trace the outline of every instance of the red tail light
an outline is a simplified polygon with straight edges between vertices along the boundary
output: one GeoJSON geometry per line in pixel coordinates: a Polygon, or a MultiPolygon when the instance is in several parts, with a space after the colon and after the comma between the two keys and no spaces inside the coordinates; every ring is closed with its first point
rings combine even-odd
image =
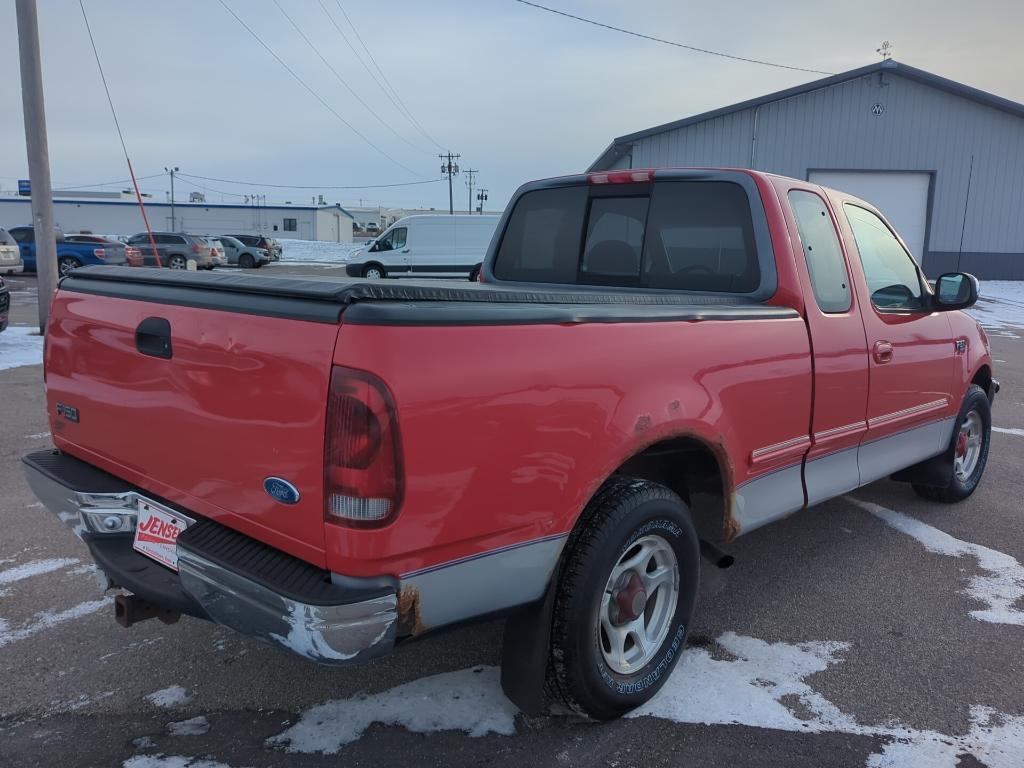
{"type": "Polygon", "coordinates": [[[325,444],[325,521],[353,527],[379,527],[391,522],[397,514],[402,499],[403,483],[397,417],[393,400],[384,383],[375,376],[361,371],[335,366],[332,371],[328,403],[325,444]]]}
{"type": "Polygon", "coordinates": [[[105,248],[95,248],[93,251],[94,256],[102,259],[106,257],[106,252],[105,248]]]}
{"type": "Polygon", "coordinates": [[[609,184],[626,183],[651,182],[654,177],[654,170],[650,169],[645,169],[641,170],[628,170],[593,173],[588,174],[588,181],[592,184],[609,184]]]}
{"type": "Polygon", "coordinates": [[[200,246],[197,244],[193,243],[191,247],[192,252],[197,254],[200,253],[200,246]]]}

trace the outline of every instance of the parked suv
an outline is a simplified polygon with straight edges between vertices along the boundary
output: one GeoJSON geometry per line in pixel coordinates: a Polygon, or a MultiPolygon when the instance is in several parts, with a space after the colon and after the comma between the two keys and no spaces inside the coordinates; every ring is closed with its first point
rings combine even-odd
{"type": "Polygon", "coordinates": [[[247,269],[257,268],[271,261],[272,259],[269,251],[263,248],[247,245],[237,238],[232,236],[221,235],[218,239],[222,246],[228,264],[247,269]]]}
{"type": "Polygon", "coordinates": [[[227,236],[235,238],[240,241],[246,246],[260,248],[267,250],[271,260],[276,261],[280,260],[282,249],[281,245],[275,239],[260,235],[241,235],[236,234],[227,236]]]}
{"type": "Polygon", "coordinates": [[[175,269],[186,269],[188,259],[194,259],[199,269],[213,269],[216,264],[216,259],[210,242],[204,237],[189,234],[166,232],[153,232],[152,236],[157,248],[155,255],[149,233],[143,232],[129,238],[128,245],[139,248],[144,266],[160,266],[175,269]],[[156,261],[159,256],[159,265],[156,261]]]}
{"type": "Polygon", "coordinates": [[[0,274],[9,274],[22,272],[24,267],[17,241],[4,229],[0,227],[0,274]]]}
{"type": "Polygon", "coordinates": [[[111,237],[89,233],[71,233],[64,236],[64,243],[95,245],[94,254],[98,258],[105,259],[105,263],[117,264],[126,263],[130,266],[137,266],[141,264],[141,255],[137,248],[127,246],[119,240],[111,237]]]}

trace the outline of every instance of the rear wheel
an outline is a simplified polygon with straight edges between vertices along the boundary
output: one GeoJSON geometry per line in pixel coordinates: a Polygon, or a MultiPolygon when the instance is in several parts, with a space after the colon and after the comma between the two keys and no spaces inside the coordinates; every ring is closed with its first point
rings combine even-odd
{"type": "Polygon", "coordinates": [[[987,462],[991,431],[991,411],[988,396],[982,388],[976,385],[971,385],[966,395],[957,420],[951,444],[946,451],[951,460],[951,477],[948,487],[938,487],[914,483],[913,488],[921,498],[944,503],[954,503],[965,499],[973,493],[981,481],[987,462]]]}
{"type": "Polygon", "coordinates": [[[386,277],[386,271],[380,264],[368,264],[363,270],[362,275],[364,278],[371,279],[382,279],[386,277]]]}
{"type": "Polygon", "coordinates": [[[616,718],[648,701],[663,686],[682,652],[695,605],[699,578],[699,541],[687,507],[675,493],[657,483],[625,477],[614,477],[605,484],[588,506],[566,547],[555,598],[548,679],[552,694],[571,709],[598,719],[616,718]]]}
{"type": "Polygon", "coordinates": [[[187,268],[187,265],[185,257],[181,255],[176,254],[168,257],[167,262],[168,269],[178,269],[183,270],[187,268]]]}
{"type": "Polygon", "coordinates": [[[243,253],[239,258],[239,267],[246,269],[251,269],[255,267],[254,259],[252,255],[248,253],[243,253]]]}
{"type": "Polygon", "coordinates": [[[59,272],[62,277],[78,267],[83,266],[77,258],[69,256],[63,256],[59,258],[58,263],[59,272]]]}

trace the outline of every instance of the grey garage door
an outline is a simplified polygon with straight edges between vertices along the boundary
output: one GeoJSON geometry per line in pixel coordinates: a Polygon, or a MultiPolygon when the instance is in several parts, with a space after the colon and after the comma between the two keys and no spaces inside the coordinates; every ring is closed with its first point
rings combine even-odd
{"type": "Polygon", "coordinates": [[[811,182],[849,193],[869,202],[881,211],[901,236],[919,263],[923,262],[927,221],[927,208],[930,173],[891,171],[839,171],[819,170],[810,172],[809,178],[811,182]]]}

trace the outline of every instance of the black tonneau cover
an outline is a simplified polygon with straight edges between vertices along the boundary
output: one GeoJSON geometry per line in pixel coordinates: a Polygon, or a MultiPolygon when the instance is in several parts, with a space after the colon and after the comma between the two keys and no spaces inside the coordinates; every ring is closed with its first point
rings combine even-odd
{"type": "Polygon", "coordinates": [[[549,289],[437,280],[373,280],[331,277],[272,276],[104,266],[80,267],[60,280],[60,290],[250,314],[335,323],[348,306],[345,322],[380,325],[459,325],[588,322],[636,322],[797,317],[795,310],[770,306],[736,297],[686,294],[661,291],[637,292],[618,289],[553,286],[549,289]]]}

